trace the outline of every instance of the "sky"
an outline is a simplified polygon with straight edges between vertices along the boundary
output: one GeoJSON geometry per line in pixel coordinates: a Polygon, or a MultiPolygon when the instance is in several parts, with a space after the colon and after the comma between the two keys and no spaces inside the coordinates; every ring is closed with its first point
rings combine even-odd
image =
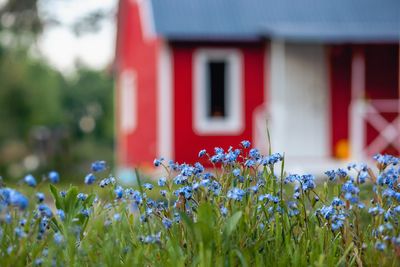
{"type": "Polygon", "coordinates": [[[114,56],[115,39],[116,35],[115,30],[115,21],[113,16],[103,22],[100,32],[89,33],[79,37],[74,34],[69,27],[73,22],[94,10],[101,8],[115,12],[118,0],[41,0],[39,6],[40,12],[44,14],[50,14],[61,22],[61,26],[52,26],[46,27],[44,32],[39,41],[39,50],[49,63],[61,71],[69,72],[73,71],[76,60],[88,66],[99,69],[108,65],[112,60],[114,56]]]}

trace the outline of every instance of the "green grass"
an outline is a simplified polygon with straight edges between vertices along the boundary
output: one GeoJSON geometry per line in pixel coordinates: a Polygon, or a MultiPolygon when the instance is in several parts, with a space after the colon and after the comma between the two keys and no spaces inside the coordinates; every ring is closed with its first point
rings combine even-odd
{"type": "MultiPolygon", "coordinates": [[[[75,187],[67,185],[55,186],[44,183],[35,188],[29,188],[25,185],[18,185],[17,189],[31,198],[29,207],[22,211],[10,206],[3,206],[2,213],[0,266],[34,266],[39,264],[47,266],[265,266],[399,266],[399,247],[392,238],[399,237],[398,212],[389,219],[393,229],[383,229],[379,234],[373,235],[373,231],[386,224],[383,214],[372,216],[367,210],[378,203],[385,211],[394,210],[399,204],[396,199],[385,198],[382,194],[388,185],[377,185],[378,191],[373,191],[373,179],[365,184],[353,183],[361,192],[354,194],[366,208],[358,208],[355,203],[352,208],[342,189],[342,184],[352,177],[358,177],[360,172],[350,173],[334,182],[322,182],[317,187],[299,188],[298,200],[293,198],[295,184],[283,182],[287,176],[285,172],[275,173],[273,164],[246,167],[245,163],[249,156],[243,152],[245,159],[218,167],[212,180],[221,186],[219,194],[209,187],[201,185],[188,196],[173,193],[183,186],[196,187],[196,183],[204,180],[204,173],[190,174],[181,185],[174,184],[174,178],[179,173],[164,165],[168,177],[166,186],[161,188],[156,185],[152,190],[145,189],[139,178],[135,193],[141,202],[135,206],[135,198],[127,196],[117,200],[114,190],[119,186],[114,183],[102,188],[96,185],[75,187]],[[37,191],[45,192],[48,196],[46,202],[53,207],[53,215],[43,233],[38,237],[43,217],[38,215],[33,194],[37,191]],[[342,227],[332,229],[335,220],[316,213],[324,206],[330,206],[334,197],[340,198],[345,205],[334,207],[335,212],[345,214],[342,227]],[[229,193],[232,188],[243,189],[246,193],[236,200],[229,193]],[[383,242],[387,247],[382,251],[375,249],[377,242],[383,242]],[[238,168],[243,179],[243,183],[231,172],[238,168]],[[55,213],[57,208],[66,213],[64,221],[55,213]],[[85,192],[88,196],[84,201],[77,198],[78,192],[85,192]],[[275,201],[259,199],[266,194],[275,197],[275,201]],[[14,233],[17,227],[23,228],[23,238],[14,233]],[[63,236],[63,242],[57,242],[53,239],[56,233],[63,236]],[[248,192],[249,188],[262,183],[256,192],[248,192]],[[167,219],[171,221],[171,227],[167,229],[162,222],[167,219]],[[159,195],[159,189],[166,190],[166,198],[159,195]],[[89,217],[81,213],[83,209],[91,210],[89,217]],[[21,217],[27,219],[27,224],[19,226],[21,217]],[[13,218],[7,223],[4,216],[8,213],[13,218]],[[64,198],[59,192],[67,189],[64,198]],[[226,208],[226,215],[221,211],[221,207],[226,208]],[[385,241],[385,235],[391,238],[385,241]]],[[[382,174],[391,169],[386,165],[377,171],[382,174]]],[[[299,180],[301,186],[305,180],[299,180]]]]}

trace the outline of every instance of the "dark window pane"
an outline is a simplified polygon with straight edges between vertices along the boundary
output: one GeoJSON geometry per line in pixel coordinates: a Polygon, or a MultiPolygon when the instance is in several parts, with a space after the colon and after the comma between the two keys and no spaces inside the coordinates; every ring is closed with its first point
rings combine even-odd
{"type": "Polygon", "coordinates": [[[212,61],[208,63],[208,94],[209,98],[208,115],[210,117],[225,117],[226,115],[225,97],[226,91],[226,82],[225,78],[226,66],[226,62],[222,61],[212,61]]]}

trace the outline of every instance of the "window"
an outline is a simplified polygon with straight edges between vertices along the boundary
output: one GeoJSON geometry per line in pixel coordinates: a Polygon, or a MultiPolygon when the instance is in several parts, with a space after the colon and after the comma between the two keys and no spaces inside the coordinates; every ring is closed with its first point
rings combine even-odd
{"type": "Polygon", "coordinates": [[[206,66],[208,74],[208,79],[207,94],[209,99],[208,112],[208,117],[225,117],[226,115],[225,99],[226,93],[226,82],[225,84],[226,79],[225,75],[226,67],[226,62],[222,61],[209,61],[206,66]]]}
{"type": "Polygon", "coordinates": [[[230,49],[201,49],[195,53],[194,60],[194,95],[193,101],[194,113],[193,124],[195,132],[200,135],[235,135],[240,133],[243,129],[243,103],[241,61],[240,53],[236,50],[230,49]]]}

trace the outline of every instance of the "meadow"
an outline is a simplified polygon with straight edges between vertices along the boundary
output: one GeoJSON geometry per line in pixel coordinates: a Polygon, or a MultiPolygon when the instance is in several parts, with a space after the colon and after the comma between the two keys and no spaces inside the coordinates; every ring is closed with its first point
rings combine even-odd
{"type": "Polygon", "coordinates": [[[0,266],[223,266],[400,266],[400,209],[399,158],[388,155],[374,155],[376,165],[350,164],[341,169],[325,171],[321,182],[308,174],[291,174],[284,171],[285,160],[284,155],[272,152],[262,156],[248,141],[244,141],[235,148],[217,148],[213,151],[200,151],[198,156],[203,163],[206,159],[213,168],[205,169],[201,163],[181,164],[160,158],[154,160],[154,165],[166,174],[155,181],[147,181],[137,172],[137,185],[133,187],[123,187],[115,177],[109,175],[110,171],[105,161],[97,161],[93,163],[87,176],[82,178],[85,183],[84,187],[69,186],[66,190],[58,189],[61,176],[56,172],[50,172],[40,180],[30,175],[24,176],[23,183],[12,188],[4,184],[0,189],[0,266]]]}

